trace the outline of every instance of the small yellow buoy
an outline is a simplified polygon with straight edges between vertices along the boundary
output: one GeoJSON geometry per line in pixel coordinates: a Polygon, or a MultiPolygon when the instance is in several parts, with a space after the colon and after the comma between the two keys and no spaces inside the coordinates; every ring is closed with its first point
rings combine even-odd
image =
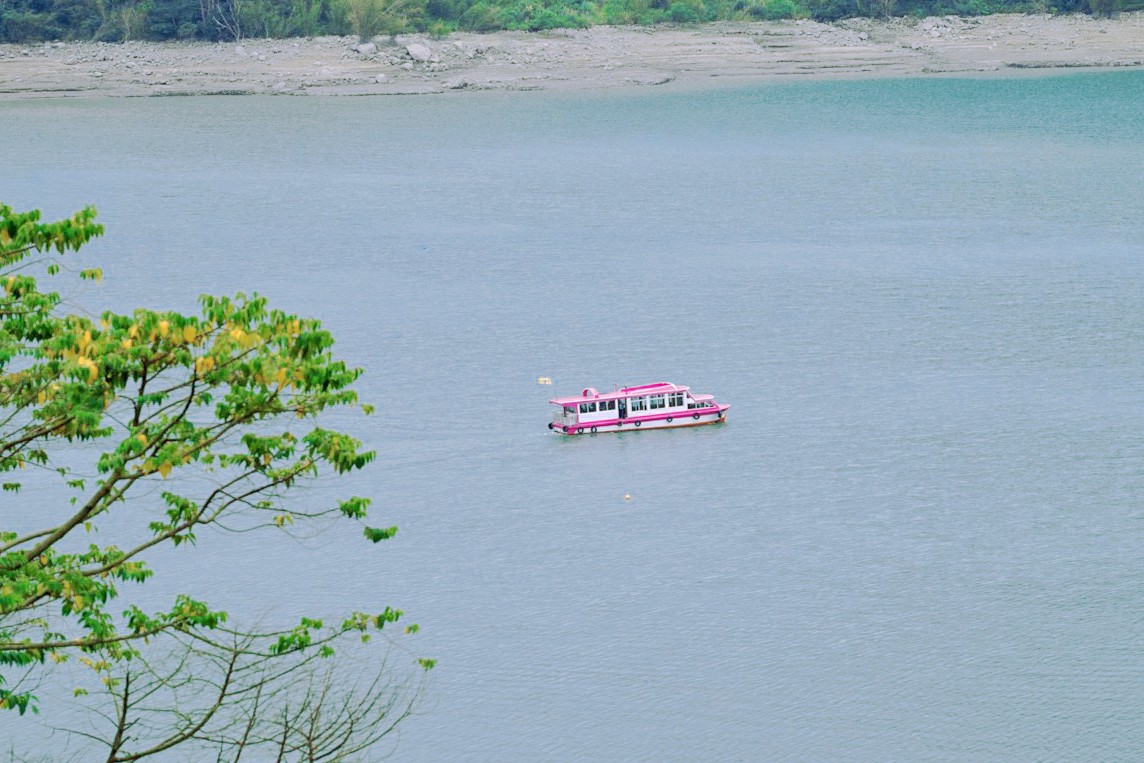
{"type": "Polygon", "coordinates": [[[549,377],[544,377],[542,376],[537,378],[537,383],[541,385],[552,385],[552,379],[549,377]]]}
{"type": "Polygon", "coordinates": [[[626,501],[630,501],[631,499],[631,495],[629,494],[625,494],[624,496],[624,500],[626,501]]]}

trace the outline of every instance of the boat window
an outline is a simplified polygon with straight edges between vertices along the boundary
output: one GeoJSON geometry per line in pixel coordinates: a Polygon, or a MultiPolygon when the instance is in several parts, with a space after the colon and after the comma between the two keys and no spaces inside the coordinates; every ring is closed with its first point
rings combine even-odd
{"type": "Polygon", "coordinates": [[[564,414],[573,414],[576,412],[575,411],[574,407],[568,406],[564,406],[563,409],[564,414]]]}
{"type": "Polygon", "coordinates": [[[650,408],[654,410],[655,409],[662,409],[665,405],[665,396],[661,394],[659,395],[654,395],[650,396],[650,408]]]}
{"type": "Polygon", "coordinates": [[[607,401],[601,401],[599,404],[599,410],[603,411],[607,410],[610,411],[614,411],[616,408],[616,400],[609,400],[607,401]]]}
{"type": "Polygon", "coordinates": [[[678,392],[676,393],[671,393],[668,400],[668,406],[675,407],[683,405],[683,394],[678,392]]]}
{"type": "Polygon", "coordinates": [[[596,405],[595,401],[590,403],[580,403],[580,413],[592,413],[596,411],[596,405]]]}
{"type": "Polygon", "coordinates": [[[647,397],[635,397],[630,399],[630,409],[633,411],[638,411],[647,410],[647,397]]]}

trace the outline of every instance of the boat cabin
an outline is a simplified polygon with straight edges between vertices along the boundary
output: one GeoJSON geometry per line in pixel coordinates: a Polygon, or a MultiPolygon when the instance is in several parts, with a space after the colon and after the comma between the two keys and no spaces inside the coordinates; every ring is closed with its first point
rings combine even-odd
{"type": "Polygon", "coordinates": [[[622,425],[626,421],[646,420],[650,418],[661,419],[671,423],[673,413],[684,415],[700,409],[716,408],[713,396],[692,394],[687,387],[664,382],[619,389],[610,392],[600,393],[594,388],[585,388],[579,396],[559,398],[548,401],[560,407],[560,411],[555,414],[551,428],[558,429],[585,427],[622,425]]]}

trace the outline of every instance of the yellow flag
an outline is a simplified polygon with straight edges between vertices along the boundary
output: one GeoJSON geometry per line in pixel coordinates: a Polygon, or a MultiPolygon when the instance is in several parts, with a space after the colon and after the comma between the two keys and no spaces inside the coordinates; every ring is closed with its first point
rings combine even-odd
{"type": "Polygon", "coordinates": [[[549,377],[544,377],[542,376],[537,379],[538,384],[543,385],[552,385],[552,379],[549,377]]]}

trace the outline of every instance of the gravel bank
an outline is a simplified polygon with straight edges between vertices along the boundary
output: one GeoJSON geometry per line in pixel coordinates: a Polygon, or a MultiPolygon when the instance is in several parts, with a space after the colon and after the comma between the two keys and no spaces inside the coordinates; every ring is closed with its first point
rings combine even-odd
{"type": "Polygon", "coordinates": [[[832,24],[803,21],[713,24],[693,27],[610,27],[530,33],[455,34],[441,40],[413,34],[359,46],[356,39],[335,37],[277,40],[250,39],[235,43],[48,43],[31,46],[0,44],[0,100],[87,96],[181,96],[211,94],[344,95],[425,94],[488,90],[588,90],[625,87],[695,87],[790,79],[980,75],[1080,68],[1144,67],[1144,13],[1127,13],[1111,20],[1090,17],[1011,14],[969,18],[951,17],[886,20],[855,19],[832,24]]]}

